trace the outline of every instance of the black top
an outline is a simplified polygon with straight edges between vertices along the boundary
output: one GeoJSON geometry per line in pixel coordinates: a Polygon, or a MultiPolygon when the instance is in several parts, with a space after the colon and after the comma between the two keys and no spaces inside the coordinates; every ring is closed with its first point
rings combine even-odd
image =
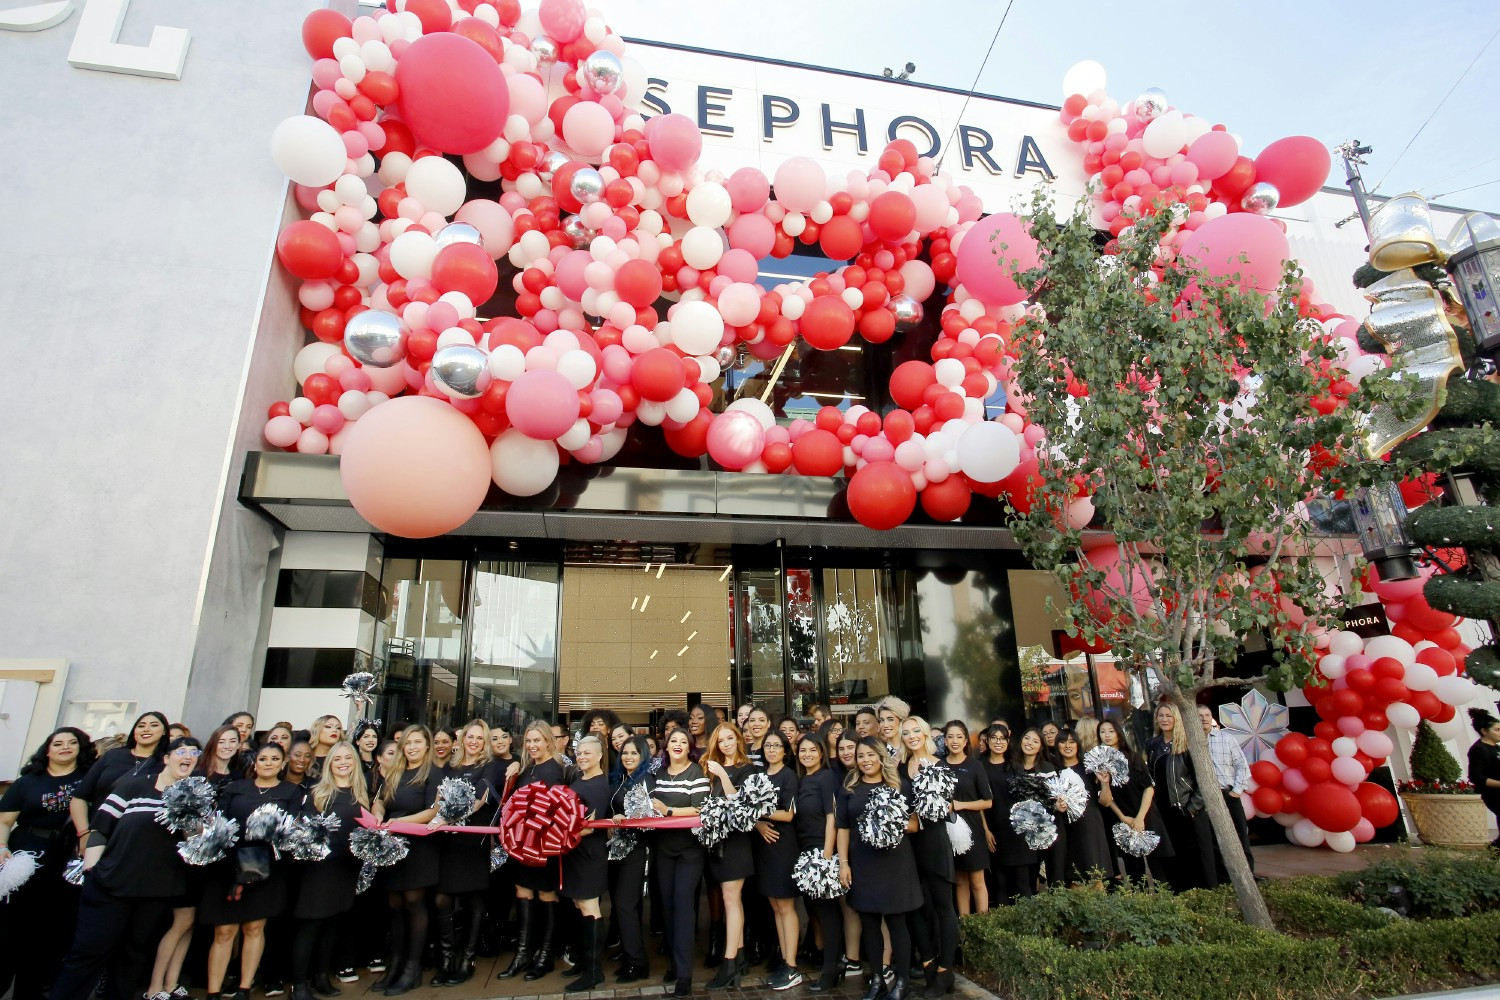
{"type": "Polygon", "coordinates": [[[73,793],[76,797],[89,801],[91,810],[96,812],[100,804],[122,779],[129,777],[153,777],[162,771],[163,761],[156,757],[137,757],[126,747],[118,747],[108,751],[98,758],[73,793]]]}
{"type": "MultiPolygon", "coordinates": [[[[611,791],[606,774],[601,774],[594,778],[577,777],[569,786],[579,797],[585,809],[585,819],[609,819],[612,815],[610,808],[611,791]]],[[[602,838],[603,834],[602,829],[594,831],[602,838]]]]}
{"type": "Polygon", "coordinates": [[[613,786],[609,807],[609,816],[619,815],[623,816],[627,815],[625,804],[626,797],[630,789],[638,784],[647,788],[649,796],[650,785],[648,780],[651,775],[647,771],[634,782],[630,782],[623,774],[619,783],[613,786]]]}
{"type": "MultiPolygon", "coordinates": [[[[1153,786],[1151,774],[1139,757],[1132,754],[1127,756],[1129,767],[1129,780],[1122,786],[1111,785],[1111,795],[1115,804],[1126,816],[1133,817],[1138,813],[1145,791],[1153,786]]],[[[1107,815],[1111,822],[1116,820],[1111,810],[1107,815]]]]}
{"type": "Polygon", "coordinates": [[[325,860],[331,861],[349,857],[349,838],[354,829],[358,828],[357,820],[364,807],[356,800],[352,788],[337,788],[326,809],[319,811],[312,795],[307,796],[302,808],[302,814],[308,816],[331,814],[338,816],[339,824],[328,839],[330,853],[325,860]]]}
{"type": "Polygon", "coordinates": [[[567,785],[574,776],[573,768],[566,766],[556,756],[538,764],[527,765],[518,773],[515,789],[531,784],[540,783],[548,786],[559,785],[567,785]]]}
{"type": "Polygon", "coordinates": [[[1488,788],[1484,786],[1485,779],[1500,780],[1500,745],[1490,745],[1478,740],[1468,750],[1468,777],[1488,808],[1493,812],[1500,813],[1500,788],[1488,788]]]}
{"type": "MultiPolygon", "coordinates": [[[[748,776],[757,771],[764,771],[763,765],[752,760],[746,764],[729,766],[725,768],[731,785],[738,791],[748,776]]],[[[722,782],[714,776],[708,773],[706,766],[704,770],[710,784],[710,795],[714,797],[725,797],[722,782]]]]}
{"type": "Polygon", "coordinates": [[[219,809],[225,816],[239,823],[242,839],[246,820],[259,807],[269,804],[278,806],[290,815],[296,816],[301,814],[307,794],[302,786],[280,780],[276,785],[264,788],[256,785],[252,779],[238,779],[228,784],[219,798],[219,809]]]}
{"type": "Polygon", "coordinates": [[[1016,833],[1010,821],[1010,811],[1016,801],[1009,792],[1009,779],[1021,773],[1007,762],[992,764],[986,759],[983,764],[990,785],[992,806],[988,814],[988,827],[996,842],[991,863],[1001,866],[1023,866],[1037,863],[1038,854],[1026,844],[1024,837],[1016,833]]]}
{"type": "Polygon", "coordinates": [[[825,843],[827,815],[835,813],[837,793],[839,788],[838,778],[830,768],[825,767],[814,773],[800,778],[796,786],[794,828],[800,850],[822,849],[825,843]]]}
{"type": "MultiPolygon", "coordinates": [[[[775,775],[765,771],[766,777],[777,790],[777,799],[775,811],[784,811],[792,809],[797,795],[799,784],[795,769],[784,765],[775,775]]],[[[791,822],[772,821],[784,835],[791,833],[791,822]]]]}
{"type": "Polygon", "coordinates": [[[482,777],[491,790],[490,802],[498,808],[504,796],[506,787],[506,773],[510,764],[514,762],[513,758],[492,758],[483,770],[482,777]]]}
{"type": "MultiPolygon", "coordinates": [[[[751,763],[759,767],[765,767],[762,739],[762,745],[758,746],[751,746],[747,744],[745,752],[751,763]]],[[[735,782],[737,788],[739,782],[735,782]]]]}
{"type": "Polygon", "coordinates": [[[445,770],[435,766],[430,768],[426,782],[418,785],[415,780],[419,769],[409,767],[402,775],[394,795],[385,802],[385,818],[392,819],[414,815],[432,807],[436,801],[438,787],[447,775],[445,770]]]}
{"type": "MultiPolygon", "coordinates": [[[[993,792],[986,768],[975,755],[968,755],[962,764],[947,763],[957,778],[952,800],[966,802],[992,800],[993,792]]],[[[966,810],[962,815],[969,816],[979,814],[966,810]]]]}
{"type": "Polygon", "coordinates": [[[472,816],[467,822],[473,825],[492,825],[486,820],[497,811],[499,794],[488,778],[492,773],[492,761],[484,764],[451,765],[445,770],[444,777],[465,779],[472,785],[475,791],[476,808],[472,816]]]}
{"type": "Polygon", "coordinates": [[[183,895],[187,890],[186,867],[177,854],[178,836],[155,820],[163,802],[155,777],[140,776],[121,780],[99,806],[92,823],[91,845],[104,839],[105,851],[87,877],[111,895],[128,898],[170,898],[183,895]]]}
{"type": "Polygon", "coordinates": [[[57,837],[53,831],[70,830],[69,806],[75,791],[84,779],[84,773],[75,768],[74,772],[56,777],[45,771],[21,775],[0,798],[0,813],[15,812],[19,814],[10,839],[10,846],[13,851],[27,850],[44,851],[54,844],[63,843],[71,849],[74,842],[70,834],[64,840],[57,837]]]}

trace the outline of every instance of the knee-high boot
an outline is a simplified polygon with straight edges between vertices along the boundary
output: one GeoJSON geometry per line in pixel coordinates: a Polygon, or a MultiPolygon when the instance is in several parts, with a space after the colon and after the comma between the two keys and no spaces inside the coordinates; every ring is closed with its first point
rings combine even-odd
{"type": "Polygon", "coordinates": [[[507,979],[525,972],[531,964],[532,954],[532,926],[535,907],[539,904],[535,899],[516,899],[516,906],[517,949],[509,966],[502,972],[498,974],[498,978],[507,979]]]}
{"type": "Polygon", "coordinates": [[[539,944],[535,952],[530,966],[523,978],[529,982],[542,978],[554,970],[554,964],[552,946],[552,939],[556,921],[557,902],[538,901],[541,911],[541,918],[536,931],[539,944]]]}

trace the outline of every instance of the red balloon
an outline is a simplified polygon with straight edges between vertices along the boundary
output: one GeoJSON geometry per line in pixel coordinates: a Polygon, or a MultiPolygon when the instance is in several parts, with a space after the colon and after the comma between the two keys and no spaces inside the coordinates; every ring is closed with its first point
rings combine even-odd
{"type": "Polygon", "coordinates": [[[1430,691],[1411,692],[1405,700],[1413,707],[1416,708],[1422,718],[1431,721],[1441,712],[1443,704],[1436,694],[1430,691]]]}
{"type": "Polygon", "coordinates": [[[1443,703],[1440,709],[1432,715],[1429,721],[1439,724],[1451,721],[1456,715],[1456,708],[1450,704],[1443,703]]]}
{"type": "Polygon", "coordinates": [[[1376,681],[1371,697],[1372,702],[1378,707],[1383,707],[1395,702],[1406,701],[1410,698],[1411,692],[1402,682],[1393,678],[1385,677],[1376,681]]]}
{"type": "Polygon", "coordinates": [[[402,118],[423,145],[443,153],[466,154],[480,151],[501,135],[509,112],[509,89],[495,60],[481,45],[466,37],[445,31],[424,35],[411,43],[397,63],[396,74],[402,118]]]}
{"type": "Polygon", "coordinates": [[[1458,621],[1458,617],[1449,613],[1433,609],[1423,596],[1419,595],[1406,602],[1404,622],[1422,633],[1435,632],[1454,627],[1458,621]]]}
{"type": "Polygon", "coordinates": [[[1214,189],[1222,192],[1231,203],[1237,203],[1256,178],[1256,170],[1254,162],[1245,156],[1239,156],[1232,167],[1213,182],[1214,189]]]}
{"type": "Polygon", "coordinates": [[[466,37],[480,45],[499,63],[504,57],[504,42],[499,32],[482,19],[475,17],[465,17],[453,23],[451,30],[456,34],[466,37]]]}
{"type": "Polygon", "coordinates": [[[817,427],[802,434],[792,445],[793,464],[799,474],[806,476],[833,476],[843,468],[843,445],[835,434],[825,429],[817,427]]]}
{"type": "MultiPolygon", "coordinates": [[[[1011,474],[1001,479],[1001,486],[1012,507],[1022,514],[1029,513],[1033,505],[1035,492],[1041,485],[1038,460],[1033,458],[1019,463],[1011,474]]],[[[948,394],[949,398],[958,398],[952,394],[948,394]]]]}
{"type": "Polygon", "coordinates": [[[477,307],[481,306],[493,296],[498,286],[499,275],[495,262],[481,246],[470,243],[453,243],[440,250],[432,264],[431,281],[442,292],[461,292],[477,307]]]}
{"type": "Polygon", "coordinates": [[[1300,771],[1310,784],[1317,784],[1331,780],[1331,765],[1329,761],[1317,756],[1310,756],[1301,766],[1300,771]]]}
{"type": "Polygon", "coordinates": [[[666,348],[654,348],[635,358],[631,370],[631,384],[644,399],[665,402],[672,399],[685,385],[685,376],[679,355],[666,348]]]}
{"type": "Polygon", "coordinates": [[[1371,709],[1362,714],[1361,719],[1366,729],[1378,732],[1384,732],[1389,726],[1389,721],[1385,711],[1378,709],[1371,709]]]}
{"type": "Polygon", "coordinates": [[[800,320],[800,333],[811,346],[819,350],[835,350],[848,342],[854,331],[855,317],[851,308],[837,295],[827,294],[816,297],[806,307],[800,320]]]}
{"type": "Polygon", "coordinates": [[[827,223],[823,224],[819,232],[819,245],[825,256],[832,260],[847,260],[858,254],[863,244],[863,232],[859,224],[845,215],[835,215],[827,223]]]}
{"type": "Polygon", "coordinates": [[[277,240],[277,254],[282,264],[295,276],[309,280],[323,280],[336,276],[343,265],[342,248],[336,235],[324,225],[311,220],[302,220],[292,223],[283,229],[277,240]]]}
{"type": "Polygon", "coordinates": [[[713,413],[702,408],[695,417],[679,428],[663,427],[663,433],[667,444],[674,452],[688,458],[697,458],[706,454],[708,429],[713,419],[713,413]]]}
{"type": "Polygon", "coordinates": [[[1377,680],[1386,679],[1402,680],[1405,675],[1405,667],[1400,661],[1392,657],[1381,657],[1373,662],[1369,670],[1377,680]]]}
{"type": "Polygon", "coordinates": [[[333,44],[339,37],[352,37],[352,21],[346,16],[334,10],[325,8],[312,11],[304,20],[302,27],[302,38],[305,49],[313,59],[333,58],[333,44]]]}
{"type": "Polygon", "coordinates": [[[1323,782],[1314,784],[1303,796],[1303,814],[1323,830],[1330,832],[1348,832],[1357,825],[1362,815],[1361,801],[1344,786],[1335,782],[1323,782]]]}
{"type": "Polygon", "coordinates": [[[1272,815],[1281,811],[1284,801],[1284,795],[1279,788],[1264,786],[1258,788],[1252,793],[1251,797],[1257,811],[1266,815],[1272,815]]]}
{"type": "Polygon", "coordinates": [[[867,221],[878,238],[890,242],[901,241],[914,230],[916,219],[916,210],[910,198],[902,192],[889,190],[879,195],[870,203],[867,221]]]}
{"type": "Polygon", "coordinates": [[[1280,786],[1282,779],[1282,770],[1269,760],[1260,760],[1251,765],[1250,772],[1258,786],[1275,788],[1280,786]]]}
{"type": "Polygon", "coordinates": [[[1315,737],[1307,741],[1307,748],[1309,759],[1320,759],[1330,762],[1335,758],[1330,741],[1315,737]]]}
{"type": "Polygon", "coordinates": [[[1376,783],[1364,782],[1357,786],[1353,793],[1360,804],[1362,815],[1378,829],[1396,822],[1399,816],[1399,805],[1395,797],[1388,791],[1376,783]]]}
{"type": "MultiPolygon", "coordinates": [[[[1334,722],[1329,719],[1324,719],[1314,725],[1313,735],[1319,738],[1330,741],[1339,738],[1342,734],[1334,722]]],[[[1338,716],[1332,716],[1332,708],[1330,706],[1327,710],[1332,719],[1338,716]]]]}
{"type": "Polygon", "coordinates": [[[1357,692],[1346,688],[1335,692],[1327,699],[1335,713],[1335,718],[1345,716],[1358,716],[1363,712],[1365,707],[1364,698],[1357,692]]]}
{"type": "Polygon", "coordinates": [[[888,530],[902,524],[915,509],[917,493],[909,473],[890,461],[872,462],[858,471],[850,481],[847,490],[847,501],[851,512],[859,523],[875,530],[888,530]]]}
{"type": "Polygon", "coordinates": [[[1347,671],[1345,678],[1347,687],[1363,694],[1371,692],[1375,686],[1376,678],[1370,670],[1362,668],[1347,671]]]}
{"type": "Polygon", "coordinates": [[[1267,182],[1276,186],[1280,195],[1279,203],[1282,208],[1303,203],[1316,193],[1328,178],[1331,165],[1330,153],[1321,141],[1307,136],[1293,136],[1274,141],[1254,159],[1255,177],[1258,182],[1267,182]]]}
{"type": "Polygon", "coordinates": [[[893,444],[899,444],[909,439],[915,430],[915,422],[909,412],[901,409],[896,409],[886,414],[884,420],[884,432],[887,438],[893,444]]]}
{"type": "Polygon", "coordinates": [[[487,339],[487,347],[492,351],[503,345],[508,344],[517,348],[524,354],[532,348],[543,344],[543,338],[539,331],[530,323],[513,317],[501,317],[489,324],[490,332],[487,339]]]}
{"type": "Polygon", "coordinates": [[[911,360],[900,364],[892,373],[890,379],[890,391],[892,399],[905,410],[914,410],[926,403],[924,395],[928,387],[936,384],[936,375],[932,364],[918,360],[911,360]]]}
{"type": "Polygon", "coordinates": [[[421,22],[424,36],[446,31],[452,26],[452,10],[445,0],[407,0],[406,11],[415,14],[421,22]]]}
{"type": "Polygon", "coordinates": [[[648,261],[637,259],[625,261],[616,273],[615,290],[622,300],[639,309],[651,306],[662,293],[662,276],[656,265],[648,261]]]}
{"type": "Polygon", "coordinates": [[[972,492],[961,476],[951,475],[940,482],[928,484],[920,494],[920,500],[923,510],[936,521],[943,522],[954,521],[968,511],[972,497],[972,492]]]}

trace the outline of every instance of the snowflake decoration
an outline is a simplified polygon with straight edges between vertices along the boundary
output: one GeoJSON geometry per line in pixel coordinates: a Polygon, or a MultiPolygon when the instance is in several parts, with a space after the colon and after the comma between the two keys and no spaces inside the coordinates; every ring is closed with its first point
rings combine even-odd
{"type": "Polygon", "coordinates": [[[1223,730],[1238,741],[1247,760],[1251,764],[1263,759],[1273,759],[1274,745],[1289,732],[1289,711],[1284,705],[1272,704],[1260,691],[1252,690],[1243,697],[1238,705],[1226,704],[1220,707],[1220,720],[1223,730]]]}

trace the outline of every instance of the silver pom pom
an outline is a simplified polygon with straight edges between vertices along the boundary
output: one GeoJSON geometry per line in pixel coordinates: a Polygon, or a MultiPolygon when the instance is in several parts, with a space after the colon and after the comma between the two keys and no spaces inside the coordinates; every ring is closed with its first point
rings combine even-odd
{"type": "Polygon", "coordinates": [[[41,855],[37,852],[23,851],[12,852],[9,858],[0,868],[0,901],[4,901],[8,896],[31,878],[35,872],[41,855]]]}
{"type": "Polygon", "coordinates": [[[296,820],[294,831],[287,849],[294,859],[300,861],[319,861],[328,857],[331,852],[331,837],[340,827],[341,823],[336,813],[326,813],[301,817],[296,820]]]}
{"type": "Polygon", "coordinates": [[[716,847],[734,831],[732,814],[734,810],[729,800],[718,797],[709,797],[700,805],[699,815],[700,825],[695,832],[701,843],[707,848],[716,847]]]}
{"type": "Polygon", "coordinates": [[[277,804],[268,803],[255,809],[246,820],[243,840],[267,843],[278,857],[282,851],[294,850],[298,842],[298,826],[296,820],[277,804]]]}
{"type": "Polygon", "coordinates": [[[373,883],[376,869],[395,865],[406,857],[409,851],[409,846],[405,838],[382,829],[361,828],[350,832],[350,853],[363,862],[356,886],[356,893],[364,893],[373,883]]]}
{"type": "Polygon", "coordinates": [[[1152,853],[1160,843],[1160,835],[1150,830],[1137,831],[1125,823],[1115,823],[1112,829],[1113,837],[1121,852],[1134,857],[1144,857],[1152,853]]]}
{"type": "Polygon", "coordinates": [[[1130,769],[1128,759],[1117,749],[1101,745],[1090,750],[1083,756],[1083,763],[1086,771],[1097,776],[1106,776],[1112,788],[1119,789],[1129,784],[1130,769]]]}
{"type": "Polygon", "coordinates": [[[360,671],[348,674],[341,684],[341,695],[351,700],[356,710],[373,703],[376,692],[375,684],[376,678],[374,674],[366,671],[360,671]]]}
{"type": "Polygon", "coordinates": [[[912,780],[913,796],[915,803],[915,810],[922,819],[929,822],[940,822],[946,820],[951,811],[953,795],[956,788],[957,776],[953,769],[945,764],[929,763],[920,768],[912,780]]]}
{"type": "Polygon", "coordinates": [[[237,841],[240,827],[237,822],[216,812],[206,822],[198,833],[180,843],[177,847],[178,854],[188,865],[201,866],[212,864],[224,858],[229,848],[237,841]]]}
{"type": "Polygon", "coordinates": [[[959,816],[955,815],[948,819],[945,825],[954,856],[959,856],[965,854],[972,848],[974,841],[972,829],[966,821],[959,816]]]}
{"type": "Polygon", "coordinates": [[[473,811],[478,797],[474,786],[467,778],[459,777],[445,778],[440,784],[437,795],[437,807],[438,815],[445,823],[452,824],[462,823],[473,811]]]}
{"type": "Polygon", "coordinates": [[[199,831],[215,811],[216,801],[215,792],[206,777],[196,775],[176,781],[162,793],[162,805],[157,811],[156,820],[173,832],[191,836],[199,831]]]}
{"type": "Polygon", "coordinates": [[[1070,822],[1075,821],[1083,816],[1089,805],[1089,798],[1086,790],[1076,776],[1068,771],[1059,771],[1046,779],[1053,798],[1064,802],[1070,822]]]}
{"type": "Polygon", "coordinates": [[[497,838],[493,843],[489,854],[490,871],[493,872],[498,869],[509,860],[509,856],[497,838]]]}
{"type": "Polygon", "coordinates": [[[608,841],[607,857],[609,861],[622,861],[632,853],[638,844],[638,837],[635,830],[626,829],[614,831],[608,841]]]}
{"type": "Polygon", "coordinates": [[[873,790],[857,823],[857,831],[861,839],[869,846],[884,850],[892,849],[898,845],[904,836],[911,809],[904,795],[897,790],[885,785],[880,785],[873,790]]]}
{"type": "Polygon", "coordinates": [[[1024,838],[1029,848],[1040,851],[1051,847],[1058,835],[1056,824],[1051,811],[1035,800],[1024,800],[1014,804],[1010,811],[1010,820],[1013,830],[1024,838]]]}
{"type": "Polygon", "coordinates": [[[734,797],[729,800],[731,804],[731,825],[737,832],[750,832],[756,824],[775,810],[779,794],[765,772],[755,771],[745,778],[734,797]]]}
{"type": "Polygon", "coordinates": [[[799,891],[811,899],[833,899],[845,894],[845,889],[840,879],[838,856],[826,859],[820,849],[809,849],[800,854],[794,866],[792,878],[799,891]]]}
{"type": "Polygon", "coordinates": [[[65,882],[78,887],[83,884],[85,874],[84,863],[81,858],[75,858],[66,863],[62,876],[65,882]]]}

